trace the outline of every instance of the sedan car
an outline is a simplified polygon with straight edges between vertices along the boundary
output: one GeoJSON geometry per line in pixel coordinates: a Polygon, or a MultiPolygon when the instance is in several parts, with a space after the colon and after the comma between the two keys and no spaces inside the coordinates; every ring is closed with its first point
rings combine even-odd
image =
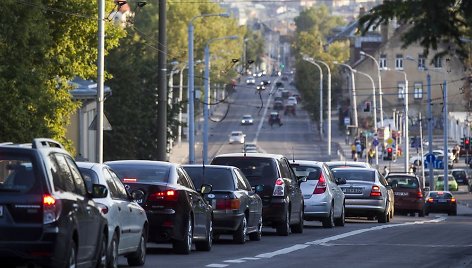
{"type": "Polygon", "coordinates": [[[295,160],[289,163],[297,176],[298,177],[307,177],[306,182],[301,182],[300,187],[303,194],[305,207],[304,208],[304,220],[318,220],[322,222],[323,227],[327,228],[331,228],[335,226],[344,226],[345,220],[345,202],[344,193],[338,185],[346,184],[346,180],[343,178],[335,179],[332,173],[324,162],[297,160],[295,160]]]}
{"type": "MultiPolygon", "coordinates": [[[[458,189],[458,185],[456,181],[452,175],[448,175],[448,189],[451,191],[457,191],[458,189]]],[[[444,190],[444,175],[438,175],[435,179],[435,189],[438,190],[444,190]]]]}
{"type": "Polygon", "coordinates": [[[326,166],[327,165],[329,169],[340,168],[358,167],[363,168],[372,168],[372,167],[369,163],[358,161],[360,162],[354,161],[329,161],[331,162],[326,162],[326,166]]]}
{"type": "Polygon", "coordinates": [[[417,212],[419,217],[424,217],[425,213],[425,192],[428,188],[422,189],[421,184],[419,179],[416,175],[412,174],[402,173],[389,173],[386,178],[388,183],[392,188],[394,192],[395,198],[394,209],[395,207],[395,212],[404,213],[411,213],[415,214],[417,212]]]}
{"type": "Polygon", "coordinates": [[[180,165],[166,162],[141,160],[122,160],[120,161],[112,161],[105,163],[117,173],[129,191],[139,193],[143,197],[136,201],[145,209],[149,222],[149,233],[148,240],[152,242],[171,242],[176,253],[183,254],[190,254],[193,240],[197,250],[209,251],[212,246],[212,225],[213,213],[211,205],[203,198],[203,194],[207,194],[212,190],[210,185],[202,185],[200,192],[196,190],[192,181],[180,165]]]}
{"type": "Polygon", "coordinates": [[[232,234],[234,242],[241,244],[245,243],[247,234],[251,240],[257,241],[261,239],[262,233],[262,201],[255,190],[262,191],[262,185],[252,189],[244,174],[238,168],[229,166],[207,165],[184,165],[183,167],[187,172],[198,190],[204,182],[205,183],[212,185],[212,191],[204,196],[213,207],[213,233],[215,238],[218,238],[220,234],[232,234]]]}
{"type": "Polygon", "coordinates": [[[254,85],[256,81],[254,77],[249,76],[248,78],[247,76],[246,83],[248,85],[254,85]]]}
{"type": "Polygon", "coordinates": [[[229,136],[229,143],[231,144],[235,143],[244,144],[245,142],[245,137],[246,135],[241,131],[232,131],[230,135],[229,136]]]}
{"type": "Polygon", "coordinates": [[[375,168],[337,168],[332,170],[335,178],[342,178],[346,179],[347,183],[341,187],[345,195],[346,216],[356,216],[372,218],[376,217],[379,223],[385,223],[390,220],[394,205],[394,196],[391,188],[383,176],[375,168]]]}
{"type": "Polygon", "coordinates": [[[245,116],[244,114],[241,120],[241,125],[253,125],[254,121],[253,117],[251,116],[253,115],[247,114],[245,116]]]}
{"type": "Polygon", "coordinates": [[[448,215],[455,216],[457,215],[457,204],[456,200],[451,192],[447,191],[430,191],[426,197],[425,210],[425,215],[429,215],[429,213],[435,213],[433,212],[442,213],[448,213],[448,215]]]}
{"type": "Polygon", "coordinates": [[[148,229],[148,222],[146,214],[143,208],[133,200],[116,174],[107,165],[87,162],[76,162],[84,178],[87,188],[91,191],[93,184],[99,184],[106,185],[108,189],[108,193],[106,197],[102,198],[95,198],[94,201],[102,206],[102,212],[105,216],[108,222],[108,255],[107,259],[108,263],[108,267],[118,267],[118,255],[125,255],[130,266],[139,266],[144,265],[146,256],[146,248],[148,229]]]}

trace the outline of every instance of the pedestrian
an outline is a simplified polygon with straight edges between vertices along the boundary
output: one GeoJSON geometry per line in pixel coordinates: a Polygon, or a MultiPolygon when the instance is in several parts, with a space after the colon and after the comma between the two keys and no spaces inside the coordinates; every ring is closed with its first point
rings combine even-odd
{"type": "Polygon", "coordinates": [[[354,153],[354,157],[353,160],[355,161],[359,160],[358,159],[357,153],[354,153]]]}
{"type": "Polygon", "coordinates": [[[359,143],[357,143],[356,146],[356,152],[358,156],[358,158],[362,158],[363,153],[362,154],[362,150],[363,152],[361,144],[359,143]]]}
{"type": "Polygon", "coordinates": [[[351,146],[351,158],[354,159],[356,152],[356,145],[353,143],[351,146]]]}
{"type": "Polygon", "coordinates": [[[386,167],[388,166],[384,166],[384,170],[383,175],[386,176],[388,175],[389,171],[390,170],[386,167]]]}
{"type": "Polygon", "coordinates": [[[373,160],[373,159],[375,156],[375,152],[371,147],[368,152],[368,160],[369,164],[372,164],[373,160]]]}
{"type": "Polygon", "coordinates": [[[414,164],[412,167],[412,170],[413,174],[416,174],[417,168],[414,164]]]}

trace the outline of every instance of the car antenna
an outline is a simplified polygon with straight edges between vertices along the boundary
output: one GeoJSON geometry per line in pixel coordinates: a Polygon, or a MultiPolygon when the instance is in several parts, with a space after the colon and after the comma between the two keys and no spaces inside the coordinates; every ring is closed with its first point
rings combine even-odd
{"type": "Polygon", "coordinates": [[[246,157],[246,150],[245,141],[244,139],[243,147],[244,157],[246,157]]]}
{"type": "Polygon", "coordinates": [[[294,164],[295,162],[294,155],[293,144],[292,146],[292,160],[294,164]]]}

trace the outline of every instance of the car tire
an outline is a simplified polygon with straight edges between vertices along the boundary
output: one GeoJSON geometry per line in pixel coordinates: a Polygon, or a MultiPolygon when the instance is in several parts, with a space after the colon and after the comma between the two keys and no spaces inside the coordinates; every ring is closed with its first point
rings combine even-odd
{"type": "MultiPolygon", "coordinates": [[[[77,245],[76,243],[72,238],[69,247],[69,249],[67,254],[67,258],[66,259],[68,263],[68,267],[72,268],[73,267],[77,267],[77,245]]],[[[12,267],[17,267],[15,266],[14,266],[12,267]]]]}
{"type": "Polygon", "coordinates": [[[178,254],[183,254],[187,255],[190,254],[192,245],[193,235],[193,224],[191,216],[189,214],[187,221],[187,223],[185,227],[184,235],[184,239],[182,240],[174,240],[173,243],[173,250],[178,254]]]}
{"type": "Polygon", "coordinates": [[[424,217],[425,216],[425,212],[424,209],[418,211],[418,216],[420,217],[424,217]]]}
{"type": "Polygon", "coordinates": [[[109,250],[108,251],[107,264],[107,268],[117,268],[118,266],[118,255],[119,241],[118,237],[116,233],[114,233],[111,241],[109,250]]]}
{"type": "Polygon", "coordinates": [[[304,219],[303,221],[304,216],[304,212],[303,207],[304,207],[302,204],[301,210],[299,214],[299,222],[297,224],[291,225],[291,232],[294,233],[303,233],[304,225],[304,219]]]}
{"type": "Polygon", "coordinates": [[[146,254],[146,250],[147,236],[146,229],[143,228],[137,250],[136,252],[128,256],[127,257],[127,261],[129,266],[141,266],[145,264],[146,254]]]}
{"type": "Polygon", "coordinates": [[[257,231],[249,234],[249,239],[252,241],[260,241],[262,236],[262,216],[261,216],[258,223],[257,231]]]}
{"type": "Polygon", "coordinates": [[[388,214],[388,210],[386,209],[385,211],[378,215],[378,223],[387,223],[389,215],[388,214]]]}
{"type": "Polygon", "coordinates": [[[340,217],[335,219],[335,226],[345,226],[345,207],[344,203],[343,203],[341,215],[340,217]]]}
{"type": "Polygon", "coordinates": [[[107,254],[108,256],[107,247],[107,238],[105,232],[103,235],[102,233],[102,238],[98,249],[99,255],[98,253],[96,267],[98,268],[102,268],[106,267],[107,263],[107,254]]]}
{"type": "Polygon", "coordinates": [[[238,244],[243,244],[246,242],[247,228],[247,220],[245,215],[241,220],[238,228],[233,235],[233,241],[238,244]]]}
{"type": "Polygon", "coordinates": [[[333,228],[335,226],[334,219],[334,206],[332,205],[330,209],[328,217],[324,218],[322,221],[322,226],[325,228],[333,228]]]}
{"type": "Polygon", "coordinates": [[[452,211],[447,214],[450,216],[457,216],[457,211],[452,211]]]}
{"type": "Polygon", "coordinates": [[[290,210],[286,209],[284,219],[277,225],[276,229],[276,233],[280,236],[288,236],[289,234],[290,229],[289,222],[289,211],[290,210]]]}
{"type": "Polygon", "coordinates": [[[205,240],[203,241],[197,241],[195,242],[195,246],[197,251],[210,251],[212,247],[213,241],[213,225],[212,219],[210,219],[207,230],[207,234],[205,240]]]}

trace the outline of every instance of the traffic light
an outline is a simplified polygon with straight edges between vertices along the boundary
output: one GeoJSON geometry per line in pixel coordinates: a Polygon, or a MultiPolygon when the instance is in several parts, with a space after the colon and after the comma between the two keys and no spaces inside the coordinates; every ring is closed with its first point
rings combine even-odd
{"type": "Polygon", "coordinates": [[[390,146],[388,149],[387,147],[387,154],[384,158],[384,160],[392,160],[393,158],[393,150],[390,146]]]}
{"type": "Polygon", "coordinates": [[[369,113],[371,112],[371,102],[368,102],[368,101],[364,103],[363,111],[369,113]]]}
{"type": "Polygon", "coordinates": [[[464,139],[464,148],[466,149],[470,149],[470,139],[471,138],[467,137],[465,138],[464,139]]]}

